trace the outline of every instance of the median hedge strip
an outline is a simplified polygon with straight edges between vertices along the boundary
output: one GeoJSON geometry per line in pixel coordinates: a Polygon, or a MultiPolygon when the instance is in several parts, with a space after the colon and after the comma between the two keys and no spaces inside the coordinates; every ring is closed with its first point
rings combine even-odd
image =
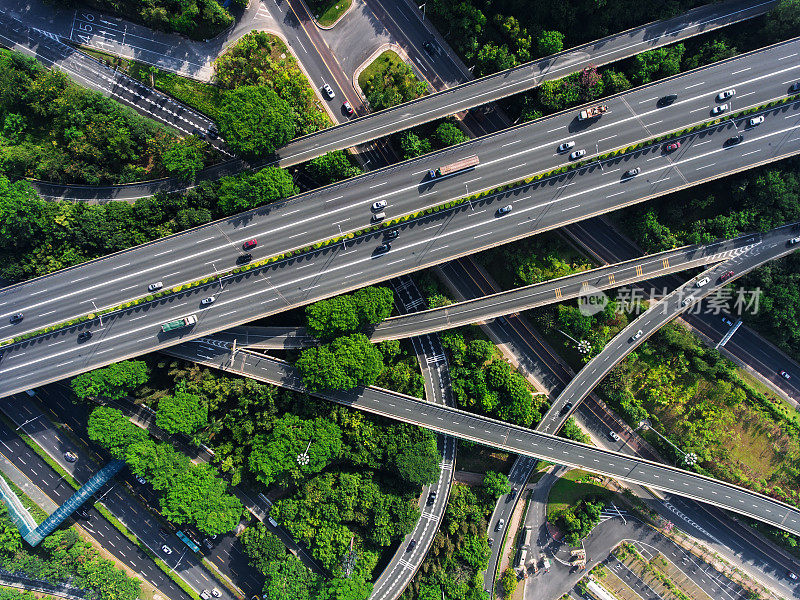
{"type": "Polygon", "coordinates": [[[623,155],[706,129],[711,129],[725,122],[800,100],[800,93],[785,98],[725,115],[724,116],[606,153],[597,156],[590,160],[580,161],[501,186],[487,190],[393,219],[359,230],[269,257],[265,259],[152,294],[58,324],[5,340],[0,341],[0,347],[10,345],[89,321],[107,314],[124,310],[184,291],[214,282],[229,276],[236,275],[281,261],[311,253],[317,250],[363,236],[413,220],[456,207],[479,199],[498,194],[539,181],[582,168],[590,164],[623,155]]]}

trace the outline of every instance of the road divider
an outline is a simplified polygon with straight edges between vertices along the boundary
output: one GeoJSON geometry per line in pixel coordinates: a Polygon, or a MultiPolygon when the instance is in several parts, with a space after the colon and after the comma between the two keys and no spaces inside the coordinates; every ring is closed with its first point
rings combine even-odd
{"type": "Polygon", "coordinates": [[[763,104],[754,106],[625,147],[592,157],[588,159],[527,177],[516,181],[404,215],[358,230],[317,242],[203,278],[175,286],[169,289],[128,301],[116,306],[103,309],[64,322],[0,341],[0,348],[36,338],[132,308],[146,304],[196,288],[220,282],[225,279],[281,262],[301,257],[338,244],[345,244],[350,240],[365,237],[442,212],[458,208],[478,200],[497,195],[598,163],[620,157],[673,140],[677,140],[688,135],[712,130],[723,124],[743,117],[800,101],[800,93],[763,104]]]}

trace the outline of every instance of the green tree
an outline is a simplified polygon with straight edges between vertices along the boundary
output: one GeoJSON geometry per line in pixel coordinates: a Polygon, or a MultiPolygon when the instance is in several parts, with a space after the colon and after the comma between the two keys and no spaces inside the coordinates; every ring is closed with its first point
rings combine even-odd
{"type": "Polygon", "coordinates": [[[14,524],[9,515],[6,507],[3,503],[0,507],[0,553],[7,555],[12,555],[22,548],[22,538],[20,532],[14,524]]]}
{"type": "Polygon", "coordinates": [[[537,40],[537,54],[542,57],[547,56],[561,52],[563,48],[564,35],[558,31],[550,30],[542,31],[537,40]]]}
{"type": "Polygon", "coordinates": [[[169,174],[183,181],[193,181],[197,173],[203,168],[203,148],[206,144],[194,136],[188,136],[173,143],[162,152],[162,161],[169,174]]]}
{"type": "Polygon", "coordinates": [[[726,40],[715,39],[707,42],[702,45],[695,54],[685,59],[684,64],[685,69],[692,69],[738,55],[738,51],[735,47],[729,46],[726,40]]]}
{"type": "Polygon", "coordinates": [[[236,152],[247,158],[256,158],[274,153],[276,149],[284,145],[294,136],[296,127],[295,116],[290,105],[269,88],[254,86],[245,86],[225,92],[218,116],[218,123],[221,133],[230,147],[236,152]]]}
{"type": "Polygon", "coordinates": [[[349,178],[357,176],[364,172],[361,168],[353,164],[348,154],[340,150],[336,150],[313,159],[306,165],[306,173],[312,179],[314,184],[319,187],[331,184],[349,178]]]}
{"type": "Polygon", "coordinates": [[[221,178],[218,196],[219,208],[223,214],[234,214],[264,205],[296,194],[298,190],[293,181],[292,176],[288,171],[275,167],[266,167],[251,175],[245,174],[221,178]]]}
{"type": "Polygon", "coordinates": [[[319,600],[365,600],[371,594],[373,587],[372,583],[364,580],[363,576],[357,574],[348,578],[335,578],[324,583],[319,595],[319,600]]]}
{"type": "Polygon", "coordinates": [[[172,394],[159,399],[156,414],[156,425],[170,433],[182,433],[190,436],[207,425],[208,407],[200,396],[187,393],[181,389],[172,394]]]}
{"type": "Polygon", "coordinates": [[[268,486],[276,482],[284,486],[298,482],[302,477],[320,472],[342,453],[342,432],[337,425],[325,419],[305,420],[294,414],[287,414],[274,421],[271,432],[254,438],[249,460],[250,469],[263,484],[268,486]],[[309,459],[307,463],[301,463],[297,457],[307,452],[309,459]]]}
{"type": "Polygon", "coordinates": [[[605,69],[602,75],[605,92],[608,94],[614,94],[626,91],[631,88],[631,84],[625,74],[611,69],[605,69]]]}
{"type": "Polygon", "coordinates": [[[320,577],[305,567],[301,560],[293,555],[289,555],[286,559],[270,561],[266,566],[264,574],[266,578],[263,590],[264,599],[307,600],[316,600],[318,596],[320,587],[323,583],[320,577]]]}
{"type": "Polygon", "coordinates": [[[512,68],[517,64],[516,58],[505,44],[498,46],[490,42],[481,47],[478,52],[476,59],[476,65],[475,70],[478,75],[485,75],[512,68]]]}
{"type": "Polygon", "coordinates": [[[103,406],[99,406],[92,411],[89,417],[87,428],[87,433],[90,439],[104,448],[116,459],[125,460],[129,446],[148,440],[148,433],[131,422],[120,410],[103,406]]]}
{"type": "Polygon", "coordinates": [[[782,0],[767,14],[765,28],[766,34],[776,41],[785,39],[796,36],[800,28],[800,0],[782,0]]]}
{"type": "Polygon", "coordinates": [[[509,566],[504,571],[501,577],[502,597],[506,600],[510,600],[516,589],[518,581],[516,572],[513,568],[509,566]]]}
{"type": "Polygon", "coordinates": [[[662,47],[637,54],[633,58],[634,65],[631,79],[638,85],[647,83],[679,73],[681,60],[685,51],[685,47],[682,43],[671,47],[662,47]]]}
{"type": "Polygon", "coordinates": [[[304,383],[311,391],[336,390],[349,390],[359,386],[371,386],[383,370],[382,356],[379,350],[371,344],[368,338],[362,334],[352,334],[337,339],[329,344],[307,349],[301,352],[296,364],[303,378],[304,383]]]}
{"type": "Polygon", "coordinates": [[[287,558],[286,548],[279,538],[265,527],[260,521],[257,525],[247,527],[241,534],[239,538],[244,550],[245,554],[249,557],[251,566],[259,570],[262,574],[266,574],[269,567],[269,563],[287,558]]]}
{"type": "Polygon", "coordinates": [[[410,159],[431,152],[432,148],[430,141],[428,139],[422,138],[409,130],[400,134],[399,143],[403,159],[410,159]]]}
{"type": "Polygon", "coordinates": [[[483,484],[485,493],[490,497],[496,499],[510,492],[511,488],[507,476],[501,473],[493,471],[487,471],[485,475],[483,484]]]}
{"type": "Polygon", "coordinates": [[[468,136],[452,122],[447,121],[440,124],[436,129],[433,135],[433,140],[438,148],[443,148],[459,144],[468,140],[468,136]]]}
{"type": "Polygon", "coordinates": [[[115,363],[103,368],[96,369],[79,375],[72,379],[71,387],[76,396],[81,400],[85,400],[100,397],[116,400],[120,399],[132,392],[135,388],[146,383],[149,377],[149,373],[146,363],[142,361],[124,361],[119,363],[115,363]]]}
{"type": "Polygon", "coordinates": [[[439,475],[439,455],[435,440],[432,436],[428,439],[418,442],[396,457],[397,470],[405,480],[417,486],[427,485],[435,481],[439,475]]]}
{"type": "Polygon", "coordinates": [[[355,332],[378,324],[390,315],[394,305],[393,294],[389,288],[369,286],[358,290],[350,295],[343,295],[320,301],[307,306],[305,310],[308,331],[311,335],[324,340],[355,332]]]}

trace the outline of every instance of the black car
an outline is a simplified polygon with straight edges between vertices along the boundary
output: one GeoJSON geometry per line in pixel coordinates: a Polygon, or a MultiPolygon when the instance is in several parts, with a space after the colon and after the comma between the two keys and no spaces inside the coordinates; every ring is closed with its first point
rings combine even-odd
{"type": "Polygon", "coordinates": [[[375,248],[375,253],[378,254],[382,254],[387,252],[391,249],[391,245],[388,243],[384,243],[375,248]]]}
{"type": "Polygon", "coordinates": [[[423,41],[423,47],[430,56],[435,56],[436,52],[436,50],[433,44],[429,41],[425,41],[424,43],[423,41]]]}
{"type": "Polygon", "coordinates": [[[406,550],[407,552],[411,552],[416,546],[417,545],[417,541],[413,539],[409,542],[409,543],[406,550]]]}
{"type": "Polygon", "coordinates": [[[217,139],[219,134],[217,129],[212,126],[208,128],[207,134],[208,138],[213,139],[217,139]]]}
{"type": "Polygon", "coordinates": [[[427,505],[429,506],[433,505],[435,501],[437,496],[437,492],[435,491],[430,491],[427,500],[427,505]]]}
{"type": "Polygon", "coordinates": [[[93,335],[91,331],[84,331],[78,334],[78,341],[84,341],[90,339],[91,339],[92,335],[93,335]]]}
{"type": "Polygon", "coordinates": [[[726,145],[730,146],[739,144],[739,143],[743,141],[743,136],[741,135],[731,136],[726,142],[726,145]]]}
{"type": "Polygon", "coordinates": [[[564,406],[561,411],[562,415],[567,413],[571,410],[573,406],[573,402],[566,402],[564,406]]]}
{"type": "Polygon", "coordinates": [[[249,263],[252,259],[252,254],[250,253],[246,253],[241,255],[237,258],[237,264],[244,264],[249,263]]]}
{"type": "Polygon", "coordinates": [[[667,106],[672,104],[677,98],[677,94],[668,94],[659,99],[658,104],[660,106],[667,106]]]}
{"type": "Polygon", "coordinates": [[[399,232],[396,228],[395,230],[391,230],[386,232],[384,235],[384,239],[387,240],[392,240],[396,239],[399,235],[399,232]]]}
{"type": "Polygon", "coordinates": [[[9,319],[9,320],[11,324],[15,324],[21,322],[23,319],[23,313],[16,313],[18,314],[11,315],[9,319]]]}

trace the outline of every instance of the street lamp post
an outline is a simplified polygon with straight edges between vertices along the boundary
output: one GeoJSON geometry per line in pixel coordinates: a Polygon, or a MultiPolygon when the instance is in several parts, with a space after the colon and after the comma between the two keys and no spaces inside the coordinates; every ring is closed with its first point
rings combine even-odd
{"type": "Polygon", "coordinates": [[[645,430],[649,429],[661,439],[667,443],[673,448],[682,456],[684,464],[688,466],[695,465],[698,459],[696,453],[692,452],[686,453],[678,447],[654,428],[651,425],[648,420],[641,420],[637,428],[637,429],[642,428],[645,430]]]}
{"type": "Polygon", "coordinates": [[[16,428],[15,431],[19,430],[26,425],[39,418],[44,414],[40,414],[36,416],[27,420],[16,428]]]}
{"type": "Polygon", "coordinates": [[[102,316],[103,315],[99,314],[99,311],[94,301],[92,299],[92,303],[96,313],[98,313],[98,315],[101,328],[102,326],[102,316]]]}
{"type": "Polygon", "coordinates": [[[310,458],[308,452],[310,448],[313,438],[311,438],[304,453],[297,455],[297,461],[299,465],[305,466],[309,464],[310,458]]]}
{"type": "Polygon", "coordinates": [[[423,22],[425,19],[425,13],[426,3],[423,3],[419,8],[423,11],[422,20],[423,22]]]}
{"type": "Polygon", "coordinates": [[[223,281],[214,263],[212,261],[212,266],[215,270],[215,274],[217,275],[220,286],[220,291],[224,291],[223,286],[223,281]]]}

